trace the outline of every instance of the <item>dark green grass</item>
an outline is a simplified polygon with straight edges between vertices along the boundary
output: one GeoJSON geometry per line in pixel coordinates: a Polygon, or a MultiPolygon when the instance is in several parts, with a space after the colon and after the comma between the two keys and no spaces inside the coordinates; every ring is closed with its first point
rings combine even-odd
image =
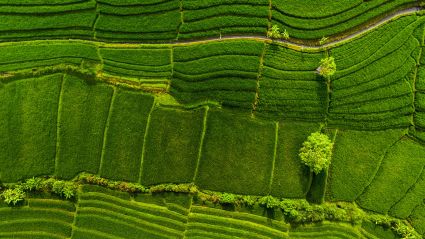
{"type": "Polygon", "coordinates": [[[344,1],[333,4],[327,4],[307,3],[299,4],[292,1],[273,1],[272,24],[276,24],[282,29],[287,29],[290,35],[296,38],[307,39],[319,39],[324,36],[329,36],[337,34],[341,34],[369,21],[377,17],[383,16],[387,13],[399,9],[404,9],[410,6],[415,6],[416,2],[412,0],[402,0],[388,1],[380,0],[371,2],[351,1],[348,3],[344,1]],[[339,4],[343,5],[331,10],[330,6],[339,4]],[[306,10],[313,8],[315,10],[306,10]]]}
{"type": "Polygon", "coordinates": [[[316,123],[290,122],[292,121],[284,122],[279,123],[279,132],[277,152],[274,171],[273,182],[271,189],[271,195],[278,197],[291,198],[304,198],[310,186],[309,183],[310,172],[308,168],[302,164],[300,159],[298,156],[299,150],[302,146],[302,144],[310,134],[319,130],[319,125],[316,123]]]}
{"type": "Polygon", "coordinates": [[[203,154],[200,161],[199,172],[196,182],[201,188],[213,190],[245,194],[250,194],[259,195],[268,193],[268,187],[270,180],[274,150],[275,140],[275,124],[245,117],[224,111],[210,110],[208,117],[207,126],[203,149],[203,154]]]}
{"type": "Polygon", "coordinates": [[[101,14],[97,22],[95,29],[97,39],[105,39],[105,35],[101,33],[111,33],[106,39],[110,38],[113,39],[118,39],[122,37],[121,34],[132,33],[138,33],[139,35],[125,37],[129,39],[137,39],[138,41],[149,40],[153,40],[156,38],[148,35],[152,34],[154,35],[160,33],[169,33],[169,37],[160,37],[156,39],[171,40],[177,38],[177,30],[180,23],[180,15],[179,8],[171,11],[148,15],[145,14],[141,15],[129,15],[125,16],[101,14]]]}
{"type": "Polygon", "coordinates": [[[64,87],[62,95],[59,128],[59,144],[57,160],[57,170],[55,175],[68,179],[72,178],[82,171],[94,173],[97,173],[100,165],[104,134],[104,130],[109,110],[113,90],[109,87],[101,85],[91,84],[77,77],[66,75],[63,87],[64,87]]]}
{"type": "Polygon", "coordinates": [[[387,213],[390,208],[401,199],[416,182],[421,175],[420,175],[425,164],[425,149],[419,144],[409,139],[403,138],[390,148],[386,154],[379,170],[371,183],[357,201],[360,206],[366,209],[381,213],[387,213]]]}
{"type": "Polygon", "coordinates": [[[403,130],[371,131],[360,131],[340,130],[337,135],[334,147],[334,151],[329,171],[330,175],[328,183],[329,200],[342,201],[351,201],[355,200],[368,184],[379,166],[381,161],[389,147],[399,139],[403,134],[403,130]]]}
{"type": "Polygon", "coordinates": [[[64,42],[60,43],[54,42],[52,43],[30,43],[15,45],[4,46],[0,47],[0,71],[9,71],[46,66],[61,64],[66,63],[79,65],[83,59],[89,61],[100,61],[97,54],[95,45],[76,43],[68,43],[64,42]]]}
{"type": "Polygon", "coordinates": [[[55,166],[56,136],[56,127],[59,95],[62,79],[62,74],[57,74],[36,78],[30,78],[25,80],[12,82],[3,86],[0,90],[0,124],[0,161],[2,166],[0,170],[1,177],[2,182],[16,182],[19,180],[39,175],[53,175],[55,166]]]}
{"type": "MultiPolygon", "coordinates": [[[[9,33],[19,32],[21,34],[16,34],[12,39],[32,38],[35,36],[43,36],[48,39],[50,30],[61,30],[66,29],[63,35],[57,36],[60,38],[69,37],[79,30],[91,30],[96,16],[93,4],[92,9],[85,9],[85,10],[69,12],[65,14],[49,14],[45,15],[39,14],[10,14],[1,16],[2,22],[0,29],[3,33],[0,37],[0,39],[10,39],[9,33]],[[25,37],[24,32],[32,32],[31,36],[25,37]]],[[[85,34],[81,35],[82,38],[90,38],[93,36],[93,32],[89,31],[85,31],[85,34]]]]}
{"type": "Polygon", "coordinates": [[[399,238],[398,236],[394,234],[395,233],[388,228],[385,228],[379,225],[377,225],[372,222],[371,222],[366,221],[362,223],[362,228],[368,232],[369,233],[377,237],[378,238],[392,239],[396,239],[399,238]]]}
{"type": "Polygon", "coordinates": [[[115,92],[116,95],[112,105],[108,128],[106,134],[106,138],[103,163],[100,174],[105,177],[117,180],[133,181],[138,182],[140,166],[145,131],[149,113],[153,103],[153,97],[139,93],[121,90],[115,92]]]}
{"type": "Polygon", "coordinates": [[[192,111],[187,111],[161,108],[157,108],[152,112],[149,130],[147,137],[146,148],[143,162],[142,179],[142,184],[147,185],[165,183],[177,183],[192,182],[196,167],[203,128],[203,120],[206,113],[205,109],[200,109],[192,111]]]}
{"type": "Polygon", "coordinates": [[[421,176],[419,177],[417,181],[407,192],[400,201],[397,202],[391,209],[389,213],[391,215],[395,217],[402,218],[406,218],[412,213],[415,208],[423,203],[423,199],[425,198],[425,170],[422,170],[421,176]]]}
{"type": "Polygon", "coordinates": [[[423,203],[422,203],[415,208],[413,212],[410,216],[410,221],[411,219],[412,224],[417,231],[418,232],[423,235],[425,235],[425,204],[423,203]]]}

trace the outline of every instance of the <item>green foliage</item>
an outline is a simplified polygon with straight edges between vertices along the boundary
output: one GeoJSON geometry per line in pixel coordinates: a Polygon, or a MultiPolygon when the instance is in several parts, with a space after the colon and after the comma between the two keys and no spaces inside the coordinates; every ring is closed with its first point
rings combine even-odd
{"type": "Polygon", "coordinates": [[[6,189],[6,190],[2,192],[1,196],[3,197],[5,203],[9,205],[16,205],[24,200],[25,196],[25,194],[24,190],[20,187],[16,187],[13,189],[6,189]]]}
{"type": "Polygon", "coordinates": [[[332,155],[333,144],[327,135],[323,134],[319,132],[316,132],[311,134],[303,144],[302,148],[300,150],[299,155],[301,160],[305,165],[309,167],[311,171],[317,174],[323,170],[325,170],[329,167],[332,155]]]}
{"type": "Polygon", "coordinates": [[[33,177],[33,178],[28,179],[22,184],[22,188],[26,191],[41,191],[39,190],[43,189],[43,179],[41,178],[37,178],[33,177]]]}
{"type": "Polygon", "coordinates": [[[320,39],[319,44],[319,45],[323,45],[327,43],[329,39],[327,39],[329,38],[324,36],[320,39]]]}
{"type": "Polygon", "coordinates": [[[55,181],[52,186],[52,192],[66,199],[70,199],[75,197],[76,195],[77,186],[73,182],[69,182],[58,180],[59,181],[55,181]]]}
{"type": "Polygon", "coordinates": [[[335,74],[336,70],[336,66],[335,61],[333,57],[326,57],[320,61],[320,65],[317,69],[317,71],[320,75],[325,77],[329,77],[335,74]]]}
{"type": "Polygon", "coordinates": [[[236,196],[234,194],[224,193],[220,196],[219,202],[220,200],[220,203],[225,204],[235,204],[236,200],[236,196]]]}
{"type": "Polygon", "coordinates": [[[269,209],[275,208],[280,206],[280,201],[274,197],[269,195],[270,196],[261,197],[258,201],[258,202],[260,205],[265,207],[269,209]]]}
{"type": "Polygon", "coordinates": [[[285,40],[289,39],[289,34],[285,28],[283,32],[281,32],[278,25],[273,25],[269,31],[267,33],[267,37],[274,39],[285,39],[285,40]]]}

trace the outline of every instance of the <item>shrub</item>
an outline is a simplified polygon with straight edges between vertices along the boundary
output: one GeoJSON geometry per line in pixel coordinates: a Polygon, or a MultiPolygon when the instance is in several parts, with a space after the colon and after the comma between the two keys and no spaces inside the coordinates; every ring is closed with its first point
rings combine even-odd
{"type": "Polygon", "coordinates": [[[327,57],[323,59],[321,59],[320,64],[320,65],[317,69],[318,74],[322,75],[320,76],[328,77],[333,75],[336,71],[336,66],[335,61],[333,57],[327,57]]]}
{"type": "Polygon", "coordinates": [[[303,144],[299,154],[302,162],[309,167],[311,171],[317,174],[323,170],[328,168],[330,163],[332,154],[333,144],[328,137],[328,136],[323,134],[319,132],[316,132],[311,134],[303,144]]]}
{"type": "Polygon", "coordinates": [[[76,187],[74,183],[73,182],[57,181],[55,182],[54,182],[52,187],[52,191],[58,195],[67,198],[65,199],[70,199],[74,197],[76,194],[76,187]]]}
{"type": "Polygon", "coordinates": [[[272,196],[268,195],[270,196],[265,196],[260,198],[259,200],[259,204],[269,209],[274,208],[276,208],[280,206],[280,201],[272,196]]]}
{"type": "Polygon", "coordinates": [[[4,197],[4,202],[11,206],[11,204],[15,205],[20,202],[24,200],[25,196],[25,192],[24,191],[21,187],[17,187],[13,189],[9,189],[5,190],[2,194],[3,199],[4,197]]]}
{"type": "Polygon", "coordinates": [[[274,39],[289,39],[289,34],[285,28],[283,32],[282,33],[277,25],[273,25],[271,29],[267,32],[267,37],[274,39]]]}
{"type": "Polygon", "coordinates": [[[39,178],[38,178],[32,177],[34,178],[27,179],[23,185],[22,186],[24,190],[29,191],[38,191],[42,189],[43,187],[43,179],[39,178]]]}
{"type": "Polygon", "coordinates": [[[224,193],[220,196],[220,203],[225,204],[235,204],[236,202],[236,196],[234,194],[224,193]]]}

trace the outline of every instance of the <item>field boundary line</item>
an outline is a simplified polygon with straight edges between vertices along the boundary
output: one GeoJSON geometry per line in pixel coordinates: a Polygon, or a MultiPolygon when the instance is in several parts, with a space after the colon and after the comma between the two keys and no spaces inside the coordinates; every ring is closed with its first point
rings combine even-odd
{"type": "Polygon", "coordinates": [[[273,155],[272,166],[270,180],[268,187],[268,192],[269,196],[271,194],[273,181],[275,168],[275,164],[277,156],[278,141],[279,131],[279,123],[277,120],[275,123],[275,137],[274,150],[273,155]]]}
{"type": "Polygon", "coordinates": [[[190,216],[192,210],[193,202],[193,195],[190,199],[190,204],[187,215],[186,216],[186,220],[187,218],[185,225],[185,230],[183,232],[183,238],[181,239],[183,239],[187,238],[186,234],[187,234],[189,224],[190,216]]]}
{"type": "Polygon", "coordinates": [[[259,99],[260,81],[262,77],[263,71],[263,67],[265,54],[267,46],[267,45],[264,41],[263,45],[264,44],[259,61],[259,66],[256,81],[256,86],[254,102],[252,103],[252,107],[251,116],[253,117],[257,109],[259,99]]]}
{"type": "MultiPolygon", "coordinates": [[[[78,199],[77,197],[76,203],[74,203],[75,207],[75,209],[73,221],[71,225],[71,233],[70,238],[73,238],[74,232],[77,227],[75,226],[76,224],[77,219],[77,215],[79,208],[80,199],[78,195],[78,199]]],[[[82,189],[80,188],[76,189],[79,191],[82,189]]],[[[78,193],[76,194],[79,195],[78,193]]]]}
{"type": "Polygon", "coordinates": [[[363,195],[373,182],[375,179],[382,166],[382,164],[384,160],[387,156],[389,152],[391,149],[392,148],[404,138],[407,136],[404,133],[401,137],[389,146],[388,147],[385,151],[380,159],[379,164],[376,170],[372,176],[370,177],[369,181],[365,186],[361,192],[353,199],[353,202],[355,202],[363,195]]]}
{"type": "Polygon", "coordinates": [[[205,106],[205,113],[203,119],[203,129],[201,135],[200,143],[199,146],[197,159],[196,166],[194,174],[192,181],[193,183],[195,182],[198,175],[200,162],[202,157],[202,151],[204,144],[205,135],[207,128],[207,121],[208,119],[209,105],[205,106]]]}
{"type": "Polygon", "coordinates": [[[184,23],[184,15],[183,4],[183,0],[179,0],[179,8],[180,18],[180,22],[177,28],[176,41],[180,40],[179,39],[180,32],[181,28],[184,23]]]}
{"type": "Polygon", "coordinates": [[[416,60],[416,65],[414,71],[412,89],[412,95],[413,101],[412,103],[414,111],[412,114],[412,124],[415,128],[416,126],[415,122],[416,114],[416,97],[417,89],[416,91],[417,80],[419,68],[421,66],[420,61],[422,57],[423,53],[423,49],[420,42],[419,43],[419,52],[418,57],[416,60]]]}
{"type": "MultiPolygon", "coordinates": [[[[422,176],[425,172],[425,162],[424,165],[422,168],[421,172],[420,172],[418,177],[415,181],[408,189],[404,195],[398,200],[389,208],[388,212],[392,211],[393,208],[400,202],[405,198],[406,198],[406,196],[409,192],[414,189],[416,185],[422,177],[422,176]]],[[[419,204],[421,204],[420,202],[419,204]]],[[[410,212],[409,214],[411,214],[410,212]]]]}
{"type": "Polygon", "coordinates": [[[171,87],[172,80],[174,76],[174,46],[170,46],[170,59],[171,69],[171,73],[170,77],[166,91],[167,92],[169,92],[171,87]]]}
{"type": "Polygon", "coordinates": [[[97,40],[97,33],[96,28],[98,21],[98,20],[100,17],[99,3],[98,0],[95,0],[96,4],[95,5],[95,15],[96,13],[95,19],[94,19],[92,28],[93,34],[93,39],[96,40],[97,40]]]}
{"type": "Polygon", "coordinates": [[[112,87],[113,89],[112,97],[111,98],[109,107],[108,111],[108,115],[106,121],[103,134],[103,141],[101,155],[100,163],[98,173],[98,175],[101,175],[103,167],[105,155],[107,139],[108,138],[107,136],[109,128],[113,107],[117,93],[117,89],[114,87],[112,87]]]}
{"type": "Polygon", "coordinates": [[[60,132],[61,124],[60,126],[61,117],[62,105],[64,90],[65,79],[66,73],[62,74],[60,90],[58,100],[57,114],[56,129],[56,136],[55,155],[55,164],[54,175],[58,176],[57,175],[59,165],[60,147],[60,132]]]}
{"type": "Polygon", "coordinates": [[[141,183],[143,174],[143,163],[144,163],[146,147],[148,135],[150,127],[151,118],[152,112],[153,112],[156,105],[156,99],[155,97],[147,118],[145,130],[143,139],[142,150],[140,160],[139,172],[139,176],[138,183],[142,184],[141,183]]]}

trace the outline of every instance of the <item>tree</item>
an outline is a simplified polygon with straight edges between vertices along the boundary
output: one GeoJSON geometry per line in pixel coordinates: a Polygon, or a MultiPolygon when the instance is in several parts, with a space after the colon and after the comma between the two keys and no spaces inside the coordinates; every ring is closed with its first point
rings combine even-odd
{"type": "Polygon", "coordinates": [[[333,144],[327,135],[323,134],[319,132],[316,132],[311,134],[303,144],[302,148],[300,150],[299,155],[303,163],[309,167],[311,171],[317,174],[323,170],[328,168],[331,160],[332,154],[333,144]]]}
{"type": "Polygon", "coordinates": [[[336,71],[336,66],[335,61],[333,57],[327,57],[323,59],[321,59],[320,64],[320,65],[317,69],[318,74],[323,75],[321,76],[327,77],[332,76],[336,71]]]}

